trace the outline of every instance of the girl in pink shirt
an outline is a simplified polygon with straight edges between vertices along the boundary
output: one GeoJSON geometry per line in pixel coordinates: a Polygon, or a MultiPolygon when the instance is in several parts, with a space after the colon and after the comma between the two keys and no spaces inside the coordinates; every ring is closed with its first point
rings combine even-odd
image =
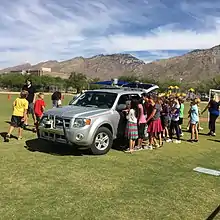
{"type": "Polygon", "coordinates": [[[143,103],[142,104],[143,100],[141,99],[139,100],[138,109],[138,144],[137,149],[140,149],[138,150],[142,149],[142,145],[143,141],[145,134],[144,136],[146,123],[146,118],[144,114],[143,103]]]}

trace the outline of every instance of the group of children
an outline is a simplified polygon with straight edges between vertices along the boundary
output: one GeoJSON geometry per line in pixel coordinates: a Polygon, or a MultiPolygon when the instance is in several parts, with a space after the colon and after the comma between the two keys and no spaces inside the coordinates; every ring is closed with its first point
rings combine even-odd
{"type": "MultiPolygon", "coordinates": [[[[29,104],[27,99],[28,95],[27,91],[23,90],[20,94],[20,97],[15,99],[13,103],[13,111],[11,119],[10,126],[5,138],[5,142],[9,142],[12,133],[14,129],[14,128],[18,128],[18,140],[22,140],[22,133],[24,126],[24,122],[27,121],[28,116],[29,104]]],[[[39,92],[38,97],[34,103],[34,123],[35,127],[32,132],[36,132],[41,118],[42,118],[46,105],[44,99],[44,94],[39,92]]],[[[61,94],[58,90],[52,94],[51,98],[52,102],[52,107],[55,108],[59,107],[62,105],[61,98],[61,94]]]]}
{"type": "MultiPolygon", "coordinates": [[[[180,137],[183,136],[181,125],[183,124],[184,110],[184,100],[181,98],[171,98],[159,97],[153,94],[146,94],[144,92],[139,100],[128,100],[126,104],[127,108],[123,111],[126,124],[125,135],[129,141],[129,149],[125,152],[132,152],[136,150],[159,148],[163,146],[163,141],[177,143],[177,144],[181,143],[180,137]],[[176,136],[176,140],[173,140],[174,133],[176,136]],[[146,143],[146,139],[149,139],[149,144],[146,143]]],[[[22,139],[22,132],[24,124],[28,116],[28,102],[26,99],[28,95],[28,91],[22,91],[19,98],[16,99],[13,103],[13,113],[11,118],[11,122],[9,130],[6,136],[6,141],[8,142],[15,127],[18,128],[18,140],[22,139]]],[[[200,100],[196,99],[191,102],[191,107],[189,111],[189,121],[191,133],[191,137],[190,142],[198,142],[199,111],[198,107],[200,100]]],[[[38,99],[34,102],[35,126],[34,131],[37,131],[38,124],[42,116],[46,106],[43,93],[38,93],[38,99]]],[[[53,107],[56,108],[61,106],[61,93],[57,91],[53,93],[51,98],[53,107]]]]}
{"type": "MultiPolygon", "coordinates": [[[[143,93],[141,98],[138,100],[129,100],[127,103],[127,107],[124,111],[125,120],[127,120],[125,132],[125,136],[129,141],[129,148],[125,152],[131,153],[137,150],[146,149],[150,149],[159,148],[163,146],[163,141],[169,142],[173,142],[179,144],[181,143],[181,136],[183,136],[182,128],[181,127],[183,123],[184,113],[184,99],[180,97],[181,98],[171,97],[168,98],[164,97],[159,97],[155,94],[147,94],[143,93]],[[176,136],[176,140],[173,140],[174,133],[176,136]],[[146,139],[150,139],[147,144],[146,139]]],[[[196,99],[191,102],[189,113],[189,121],[191,136],[190,142],[198,142],[199,113],[198,104],[199,106],[200,100],[196,99]]]]}

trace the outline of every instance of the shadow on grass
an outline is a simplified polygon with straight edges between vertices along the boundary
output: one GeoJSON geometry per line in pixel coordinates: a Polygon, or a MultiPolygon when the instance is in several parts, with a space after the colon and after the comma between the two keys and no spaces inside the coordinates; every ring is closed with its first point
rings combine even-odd
{"type": "MultiPolygon", "coordinates": [[[[2,137],[4,141],[5,142],[6,142],[6,138],[7,132],[1,132],[0,135],[2,137]]],[[[12,135],[11,134],[11,139],[17,139],[17,137],[12,135]]]]}
{"type": "MultiPolygon", "coordinates": [[[[204,136],[211,136],[209,134],[203,133],[201,132],[203,131],[199,131],[199,135],[204,136]]],[[[185,133],[189,133],[190,135],[191,131],[184,129],[181,130],[185,133]]]]}
{"type": "MultiPolygon", "coordinates": [[[[37,139],[33,139],[31,140],[27,140],[25,143],[27,144],[23,147],[26,148],[28,151],[33,152],[38,152],[45,153],[58,156],[76,156],[91,155],[93,154],[89,151],[91,150],[85,150],[77,149],[77,147],[66,145],[65,144],[51,143],[43,140],[37,139]]],[[[113,150],[121,151],[125,150],[125,149],[121,147],[121,142],[115,141],[112,147],[113,150]]]]}
{"type": "Polygon", "coordinates": [[[212,139],[206,139],[209,141],[220,143],[220,140],[212,139]]]}
{"type": "Polygon", "coordinates": [[[43,140],[37,139],[34,139],[26,141],[26,146],[23,146],[29,151],[34,152],[38,152],[45,153],[58,156],[77,156],[90,155],[90,152],[87,150],[80,150],[68,145],[60,144],[56,144],[48,142],[43,140]]]}
{"type": "MultiPolygon", "coordinates": [[[[24,128],[24,130],[33,132],[34,127],[34,125],[32,129],[27,127],[24,128]]],[[[12,123],[10,121],[6,121],[4,122],[10,125],[12,123]]]]}

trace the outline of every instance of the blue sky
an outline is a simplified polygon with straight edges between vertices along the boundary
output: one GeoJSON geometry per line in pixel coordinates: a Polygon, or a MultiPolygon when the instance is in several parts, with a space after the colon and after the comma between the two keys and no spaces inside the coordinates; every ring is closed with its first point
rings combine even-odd
{"type": "Polygon", "coordinates": [[[99,54],[126,53],[130,53],[147,62],[184,54],[193,49],[205,49],[220,44],[220,0],[148,0],[9,0],[1,0],[0,11],[0,68],[21,64],[26,62],[35,63],[48,60],[64,60],[79,56],[89,57],[99,54]]]}

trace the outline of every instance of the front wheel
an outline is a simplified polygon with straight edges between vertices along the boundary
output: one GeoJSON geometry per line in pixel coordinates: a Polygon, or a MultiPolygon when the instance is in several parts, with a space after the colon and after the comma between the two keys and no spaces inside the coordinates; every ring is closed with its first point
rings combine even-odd
{"type": "Polygon", "coordinates": [[[100,127],[96,133],[92,144],[90,148],[93,154],[96,155],[101,155],[105,154],[111,149],[113,142],[113,136],[111,132],[108,128],[102,127],[100,127]]]}

